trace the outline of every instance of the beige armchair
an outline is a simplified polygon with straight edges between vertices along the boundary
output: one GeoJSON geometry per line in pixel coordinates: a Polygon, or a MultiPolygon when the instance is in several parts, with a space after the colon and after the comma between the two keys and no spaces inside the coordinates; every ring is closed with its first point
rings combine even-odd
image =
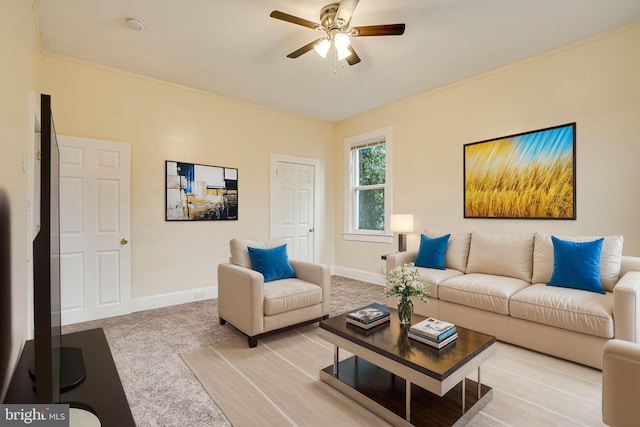
{"type": "Polygon", "coordinates": [[[637,405],[640,401],[640,344],[630,342],[617,339],[607,341],[604,348],[603,365],[602,406],[603,422],[613,427],[640,426],[640,409],[637,405]]]}
{"type": "Polygon", "coordinates": [[[328,317],[330,310],[330,272],[327,266],[291,260],[290,262],[296,277],[264,282],[264,276],[259,272],[252,269],[251,261],[247,247],[262,248],[274,248],[285,243],[281,240],[256,241],[233,239],[230,243],[231,255],[230,263],[218,264],[218,311],[220,324],[229,323],[248,337],[249,347],[256,347],[258,339],[268,334],[319,321],[328,317]]]}

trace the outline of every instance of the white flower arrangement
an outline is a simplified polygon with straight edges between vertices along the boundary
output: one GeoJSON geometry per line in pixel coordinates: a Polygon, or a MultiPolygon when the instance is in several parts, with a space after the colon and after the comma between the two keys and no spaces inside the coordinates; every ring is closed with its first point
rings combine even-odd
{"type": "Polygon", "coordinates": [[[385,290],[385,296],[389,297],[392,296],[402,298],[408,298],[412,296],[415,296],[422,301],[428,302],[427,297],[431,295],[428,288],[423,282],[419,280],[419,271],[415,268],[413,263],[409,263],[393,268],[389,273],[385,290]]]}

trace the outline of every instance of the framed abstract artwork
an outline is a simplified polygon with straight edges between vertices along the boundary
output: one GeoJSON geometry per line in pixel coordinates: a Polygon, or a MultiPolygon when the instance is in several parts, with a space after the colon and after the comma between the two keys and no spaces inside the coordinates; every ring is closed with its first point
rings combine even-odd
{"type": "Polygon", "coordinates": [[[166,193],[165,221],[226,220],[238,220],[238,169],[218,166],[213,166],[172,161],[165,161],[166,181],[165,185],[166,193]]]}
{"type": "Polygon", "coordinates": [[[464,145],[464,218],[562,219],[567,220],[576,220],[576,122],[563,125],[477,142],[464,145]]]}

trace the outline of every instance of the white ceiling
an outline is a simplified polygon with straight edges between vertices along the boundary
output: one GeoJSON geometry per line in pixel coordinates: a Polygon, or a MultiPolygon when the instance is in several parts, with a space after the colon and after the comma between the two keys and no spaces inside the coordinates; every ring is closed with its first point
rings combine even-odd
{"type": "Polygon", "coordinates": [[[314,30],[268,17],[272,10],[278,10],[318,23],[320,9],[332,0],[34,0],[44,50],[254,103],[327,121],[338,121],[379,106],[519,61],[636,21],[640,20],[640,0],[361,0],[353,15],[351,26],[406,23],[406,32],[401,36],[355,38],[352,43],[363,62],[353,66],[338,64],[331,55],[323,60],[313,50],[296,59],[285,58],[287,54],[320,36],[314,30]],[[141,32],[128,30],[126,17],[140,17],[147,27],[141,32]]]}

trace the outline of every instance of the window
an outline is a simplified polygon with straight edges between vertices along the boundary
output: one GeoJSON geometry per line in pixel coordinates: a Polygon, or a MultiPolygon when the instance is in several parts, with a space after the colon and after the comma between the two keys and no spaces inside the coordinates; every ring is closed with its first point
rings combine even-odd
{"type": "Polygon", "coordinates": [[[352,146],[351,150],[354,169],[354,181],[353,189],[355,220],[355,230],[384,231],[384,192],[386,171],[385,164],[385,141],[375,141],[367,144],[352,146]]]}
{"type": "Polygon", "coordinates": [[[345,239],[384,242],[391,242],[392,235],[388,230],[388,220],[392,205],[391,184],[391,127],[345,139],[345,162],[347,166],[345,178],[345,239]]]}

